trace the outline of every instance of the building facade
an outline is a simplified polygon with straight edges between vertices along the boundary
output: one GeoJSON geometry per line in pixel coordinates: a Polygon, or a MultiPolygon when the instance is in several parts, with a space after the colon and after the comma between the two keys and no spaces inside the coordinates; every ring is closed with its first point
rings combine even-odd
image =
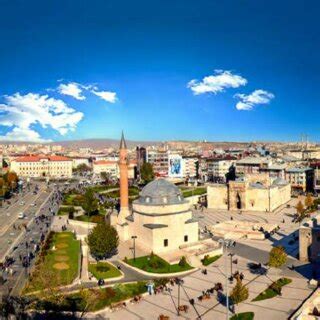
{"type": "Polygon", "coordinates": [[[244,178],[229,182],[225,184],[212,184],[207,187],[207,196],[208,208],[214,209],[229,210],[260,211],[271,212],[287,202],[291,199],[291,187],[289,183],[282,179],[278,178],[271,182],[269,176],[260,174],[258,175],[246,175],[244,178]]]}
{"type": "Polygon", "coordinates": [[[26,156],[17,158],[11,161],[10,170],[15,172],[18,176],[23,177],[42,177],[65,178],[72,178],[72,173],[73,161],[69,158],[61,156],[26,156]]]}
{"type": "Polygon", "coordinates": [[[286,180],[290,183],[293,190],[297,191],[308,192],[312,192],[314,187],[314,171],[313,169],[309,167],[305,167],[299,168],[295,167],[297,168],[290,168],[286,170],[286,180]]]}
{"type": "Polygon", "coordinates": [[[146,161],[151,164],[152,164],[154,172],[156,176],[164,177],[168,175],[169,165],[168,151],[148,150],[147,150],[146,161]]]}
{"type": "MultiPolygon", "coordinates": [[[[111,160],[97,160],[99,161],[94,161],[92,166],[94,174],[99,175],[103,172],[110,175],[110,177],[115,178],[120,178],[120,174],[119,161],[111,160]]],[[[133,179],[135,178],[135,174],[136,162],[134,161],[129,161],[128,164],[128,177],[129,179],[133,179]]]]}

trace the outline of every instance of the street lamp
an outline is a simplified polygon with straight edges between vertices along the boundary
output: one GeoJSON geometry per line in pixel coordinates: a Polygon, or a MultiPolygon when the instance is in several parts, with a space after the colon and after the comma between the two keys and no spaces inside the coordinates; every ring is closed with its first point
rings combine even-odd
{"type": "Polygon", "coordinates": [[[230,283],[233,283],[233,267],[232,269],[233,265],[233,260],[232,260],[234,255],[236,254],[232,253],[229,253],[228,256],[230,256],[230,272],[231,270],[230,274],[231,272],[230,279],[230,283]]]}
{"type": "Polygon", "coordinates": [[[175,282],[178,286],[178,304],[177,313],[179,317],[180,315],[180,289],[181,285],[183,282],[183,280],[179,278],[177,278],[176,277],[175,282]]]}
{"type": "Polygon", "coordinates": [[[131,236],[131,237],[133,240],[133,254],[134,262],[136,259],[136,252],[135,241],[137,238],[137,236],[131,236]]]}
{"type": "Polygon", "coordinates": [[[223,252],[225,255],[225,268],[226,286],[226,306],[227,310],[226,319],[229,320],[229,302],[228,281],[228,269],[227,265],[228,255],[228,251],[227,253],[228,248],[235,247],[236,243],[234,240],[226,239],[219,239],[218,242],[222,247],[223,248],[223,252]]]}

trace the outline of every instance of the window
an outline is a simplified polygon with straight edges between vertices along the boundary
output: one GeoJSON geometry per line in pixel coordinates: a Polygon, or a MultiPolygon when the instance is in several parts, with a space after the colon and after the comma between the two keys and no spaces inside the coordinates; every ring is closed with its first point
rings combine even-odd
{"type": "Polygon", "coordinates": [[[188,242],[188,235],[185,235],[184,238],[184,242],[188,242]]]}
{"type": "Polygon", "coordinates": [[[164,239],[164,247],[167,247],[168,245],[168,239],[164,239]]]}

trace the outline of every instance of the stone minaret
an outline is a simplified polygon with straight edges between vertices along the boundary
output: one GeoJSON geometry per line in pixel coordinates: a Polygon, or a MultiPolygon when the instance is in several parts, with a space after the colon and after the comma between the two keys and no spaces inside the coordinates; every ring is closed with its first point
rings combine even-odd
{"type": "Polygon", "coordinates": [[[128,190],[128,167],[127,150],[126,141],[125,141],[123,132],[122,131],[121,143],[120,141],[119,158],[120,180],[120,204],[119,223],[123,223],[126,222],[125,217],[129,215],[129,211],[128,190]]]}

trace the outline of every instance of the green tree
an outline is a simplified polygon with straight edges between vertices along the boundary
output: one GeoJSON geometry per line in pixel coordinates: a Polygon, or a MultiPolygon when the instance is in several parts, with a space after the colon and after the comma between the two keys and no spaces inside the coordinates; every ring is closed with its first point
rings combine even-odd
{"type": "Polygon", "coordinates": [[[248,299],[249,294],[248,289],[247,287],[243,285],[241,280],[239,278],[234,288],[232,290],[230,296],[231,301],[232,299],[233,304],[238,304],[248,299]]]}
{"type": "Polygon", "coordinates": [[[296,206],[297,213],[300,217],[304,212],[304,207],[301,201],[300,200],[296,206]]]}
{"type": "Polygon", "coordinates": [[[141,174],[141,178],[146,184],[154,179],[154,173],[152,164],[151,164],[147,162],[142,165],[140,170],[141,174]]]}
{"type": "Polygon", "coordinates": [[[81,173],[83,173],[91,170],[91,168],[87,165],[85,163],[81,163],[83,164],[80,164],[76,167],[74,171],[81,173]]]}
{"type": "Polygon", "coordinates": [[[18,179],[18,177],[16,173],[12,171],[9,171],[5,176],[5,178],[8,188],[13,190],[14,189],[17,187],[18,179]]]}
{"type": "Polygon", "coordinates": [[[307,208],[311,208],[314,202],[312,197],[311,194],[308,194],[306,198],[305,199],[305,205],[307,208]]]}
{"type": "Polygon", "coordinates": [[[284,248],[285,247],[279,246],[277,247],[272,248],[269,254],[269,260],[268,265],[271,267],[279,268],[280,267],[286,263],[287,259],[287,255],[284,248]]]}
{"type": "Polygon", "coordinates": [[[94,191],[90,188],[88,188],[85,193],[84,195],[84,199],[83,208],[85,211],[87,215],[89,215],[98,210],[98,201],[95,196],[94,191]]]}
{"type": "Polygon", "coordinates": [[[115,228],[105,223],[100,223],[95,226],[92,231],[88,236],[88,243],[90,250],[91,254],[98,260],[100,260],[114,253],[117,248],[119,244],[119,239],[118,234],[115,228]]]}

